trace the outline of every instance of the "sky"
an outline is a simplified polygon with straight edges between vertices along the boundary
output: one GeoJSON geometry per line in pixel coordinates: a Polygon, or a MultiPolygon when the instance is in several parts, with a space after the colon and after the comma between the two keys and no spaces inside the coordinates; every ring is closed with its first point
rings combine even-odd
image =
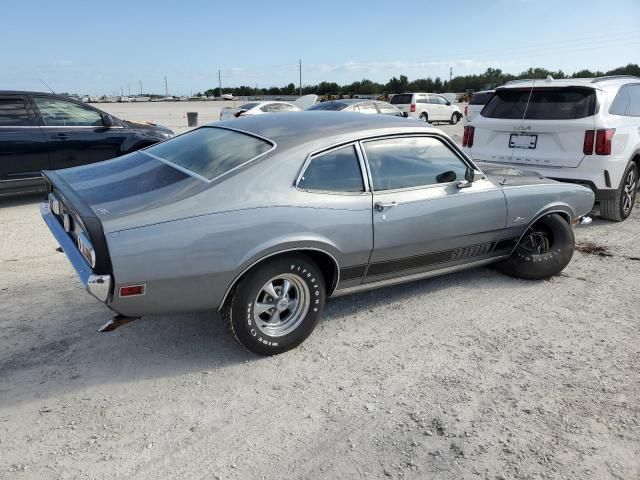
{"type": "Polygon", "coordinates": [[[214,0],[111,0],[104,2],[81,0],[25,0],[3,2],[0,32],[0,89],[45,90],[44,80],[54,91],[94,95],[140,93],[140,82],[144,93],[164,93],[166,75],[169,94],[186,95],[217,87],[219,69],[224,86],[248,85],[262,87],[298,84],[298,60],[302,60],[302,85],[331,81],[343,84],[366,78],[381,82],[404,73],[410,79],[439,76],[447,79],[451,67],[454,76],[481,73],[491,66],[513,74],[537,66],[570,73],[585,68],[602,71],[640,61],[640,0],[536,0],[378,1],[264,1],[222,2],[214,0]]]}

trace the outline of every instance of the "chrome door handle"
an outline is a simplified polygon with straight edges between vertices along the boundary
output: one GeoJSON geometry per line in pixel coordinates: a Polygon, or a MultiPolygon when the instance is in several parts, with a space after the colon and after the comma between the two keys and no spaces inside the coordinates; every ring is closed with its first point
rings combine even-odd
{"type": "Polygon", "coordinates": [[[400,204],[394,201],[390,203],[376,202],[374,205],[375,207],[378,211],[382,211],[386,208],[391,208],[399,205],[400,204]]]}

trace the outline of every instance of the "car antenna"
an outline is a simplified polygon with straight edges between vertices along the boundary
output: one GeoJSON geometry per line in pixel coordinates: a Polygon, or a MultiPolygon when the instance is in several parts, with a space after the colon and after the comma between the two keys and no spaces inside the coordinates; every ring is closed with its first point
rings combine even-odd
{"type": "Polygon", "coordinates": [[[51,93],[55,95],[55,93],[48,84],[41,79],[39,79],[41,83],[43,83],[51,92],[51,93]]]}

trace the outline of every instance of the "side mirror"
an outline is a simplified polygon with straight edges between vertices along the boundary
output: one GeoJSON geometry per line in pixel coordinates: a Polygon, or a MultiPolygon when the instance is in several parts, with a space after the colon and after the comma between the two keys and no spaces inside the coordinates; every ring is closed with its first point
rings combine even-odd
{"type": "Polygon", "coordinates": [[[453,171],[446,171],[436,176],[436,179],[437,183],[450,183],[455,181],[456,179],[456,173],[453,171]]]}
{"type": "Polygon", "coordinates": [[[113,119],[109,114],[104,113],[103,112],[102,117],[103,126],[107,127],[111,127],[115,125],[115,123],[113,119]]]}
{"type": "Polygon", "coordinates": [[[446,105],[449,106],[451,105],[451,102],[450,101],[446,101],[446,105]]]}
{"type": "Polygon", "coordinates": [[[467,168],[465,174],[465,180],[470,183],[471,183],[474,181],[475,175],[475,171],[471,168],[467,168]]]}

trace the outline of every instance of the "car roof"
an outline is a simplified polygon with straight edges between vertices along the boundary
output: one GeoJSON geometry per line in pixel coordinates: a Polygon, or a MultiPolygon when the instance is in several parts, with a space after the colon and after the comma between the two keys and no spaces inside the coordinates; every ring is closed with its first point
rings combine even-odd
{"type": "Polygon", "coordinates": [[[363,136],[370,136],[400,133],[418,133],[425,132],[442,133],[439,129],[425,123],[388,115],[367,115],[360,113],[325,111],[304,111],[300,112],[286,112],[275,115],[258,115],[207,124],[211,127],[225,127],[235,129],[267,138],[278,144],[278,150],[300,146],[307,144],[320,142],[328,145],[335,142],[363,136]]]}
{"type": "Polygon", "coordinates": [[[42,95],[51,96],[62,97],[59,95],[50,93],[50,92],[27,91],[7,90],[0,90],[0,95],[42,95]]]}
{"type": "Polygon", "coordinates": [[[543,79],[526,79],[509,81],[504,85],[497,88],[529,88],[533,86],[544,86],[549,87],[560,86],[587,86],[595,88],[600,88],[603,86],[616,86],[629,83],[640,82],[640,77],[622,75],[616,76],[609,76],[593,78],[575,78],[555,79],[551,78],[543,79]]]}

